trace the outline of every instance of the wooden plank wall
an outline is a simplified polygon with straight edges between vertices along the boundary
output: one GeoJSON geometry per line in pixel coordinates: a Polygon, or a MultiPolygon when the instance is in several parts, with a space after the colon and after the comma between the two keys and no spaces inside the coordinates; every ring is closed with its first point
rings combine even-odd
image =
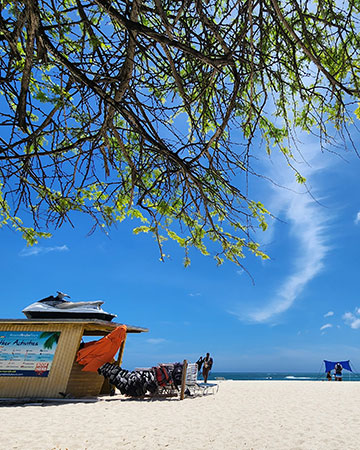
{"type": "Polygon", "coordinates": [[[55,323],[33,324],[0,323],[0,331],[61,331],[49,376],[45,378],[25,377],[12,377],[0,376],[0,397],[5,398],[61,398],[60,392],[66,392],[66,390],[76,353],[79,347],[83,333],[84,324],[57,324],[55,323]]]}
{"type": "Polygon", "coordinates": [[[104,377],[100,375],[96,372],[92,372],[82,371],[83,366],[74,361],[68,383],[66,390],[66,394],[70,395],[72,397],[79,397],[96,396],[100,394],[102,387],[104,383],[104,377]]]}
{"type": "MultiPolygon", "coordinates": [[[[82,371],[83,366],[79,365],[76,361],[74,361],[67,388],[65,392],[71,396],[77,397],[96,396],[100,394],[104,394],[108,395],[110,392],[110,387],[109,382],[96,372],[90,372],[82,371]]],[[[120,366],[122,361],[127,335],[127,333],[120,347],[117,360],[115,363],[120,366]]]]}

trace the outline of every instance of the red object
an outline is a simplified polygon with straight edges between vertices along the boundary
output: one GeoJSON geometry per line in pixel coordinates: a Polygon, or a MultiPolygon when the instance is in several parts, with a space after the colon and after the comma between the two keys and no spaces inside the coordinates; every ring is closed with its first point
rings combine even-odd
{"type": "Polygon", "coordinates": [[[164,367],[160,365],[159,367],[154,367],[156,376],[157,382],[159,386],[164,386],[168,384],[172,384],[172,380],[170,378],[167,370],[166,367],[164,367]]]}
{"type": "Polygon", "coordinates": [[[85,344],[83,348],[78,351],[76,360],[79,364],[84,365],[82,371],[97,372],[97,369],[107,362],[111,362],[119,349],[126,336],[127,327],[125,325],[121,325],[113,330],[113,331],[103,338],[97,341],[93,341],[85,344]]]}

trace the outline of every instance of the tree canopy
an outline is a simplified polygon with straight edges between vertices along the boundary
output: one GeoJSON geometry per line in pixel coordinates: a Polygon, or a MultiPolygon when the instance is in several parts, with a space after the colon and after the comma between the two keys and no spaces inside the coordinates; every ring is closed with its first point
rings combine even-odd
{"type": "MultiPolygon", "coordinates": [[[[188,249],[194,245],[204,254],[211,252],[220,265],[225,258],[240,264],[245,249],[266,258],[252,236],[254,228],[266,229],[266,210],[263,204],[248,196],[247,179],[254,174],[252,157],[260,158],[273,151],[280,151],[292,166],[297,127],[316,136],[322,149],[340,140],[352,143],[348,128],[356,119],[356,103],[359,97],[360,1],[256,0],[89,0],[2,0],[0,4],[0,162],[0,222],[20,229],[30,244],[73,217],[78,212],[89,214],[94,220],[94,226],[107,227],[128,217],[141,220],[134,232],[152,232],[156,237],[163,257],[162,243],[167,237],[176,241],[185,249],[185,264],[189,264],[188,249]]],[[[306,181],[294,168],[294,174],[301,184],[306,181]]]]}

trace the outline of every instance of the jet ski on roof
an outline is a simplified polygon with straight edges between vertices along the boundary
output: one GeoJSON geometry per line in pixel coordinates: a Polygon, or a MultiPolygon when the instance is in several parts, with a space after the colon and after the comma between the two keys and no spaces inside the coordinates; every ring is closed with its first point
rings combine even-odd
{"type": "Polygon", "coordinates": [[[28,319],[96,319],[108,321],[111,321],[116,315],[108,313],[101,308],[104,302],[102,301],[90,301],[72,302],[64,299],[66,298],[70,298],[70,296],[58,291],[56,297],[50,296],[31,304],[22,310],[22,311],[28,319]]]}

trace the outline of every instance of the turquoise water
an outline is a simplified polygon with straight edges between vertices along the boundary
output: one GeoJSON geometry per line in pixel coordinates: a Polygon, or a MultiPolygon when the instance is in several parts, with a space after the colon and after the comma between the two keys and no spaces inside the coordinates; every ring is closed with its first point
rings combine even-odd
{"type": "MultiPolygon", "coordinates": [[[[303,372],[255,372],[214,372],[210,372],[208,380],[214,380],[217,378],[224,378],[227,380],[282,380],[293,381],[300,380],[317,381],[326,380],[326,374],[323,372],[303,372]]],[[[360,374],[351,373],[343,373],[343,381],[360,381],[360,374]]],[[[197,377],[201,379],[201,373],[197,377]]]]}

